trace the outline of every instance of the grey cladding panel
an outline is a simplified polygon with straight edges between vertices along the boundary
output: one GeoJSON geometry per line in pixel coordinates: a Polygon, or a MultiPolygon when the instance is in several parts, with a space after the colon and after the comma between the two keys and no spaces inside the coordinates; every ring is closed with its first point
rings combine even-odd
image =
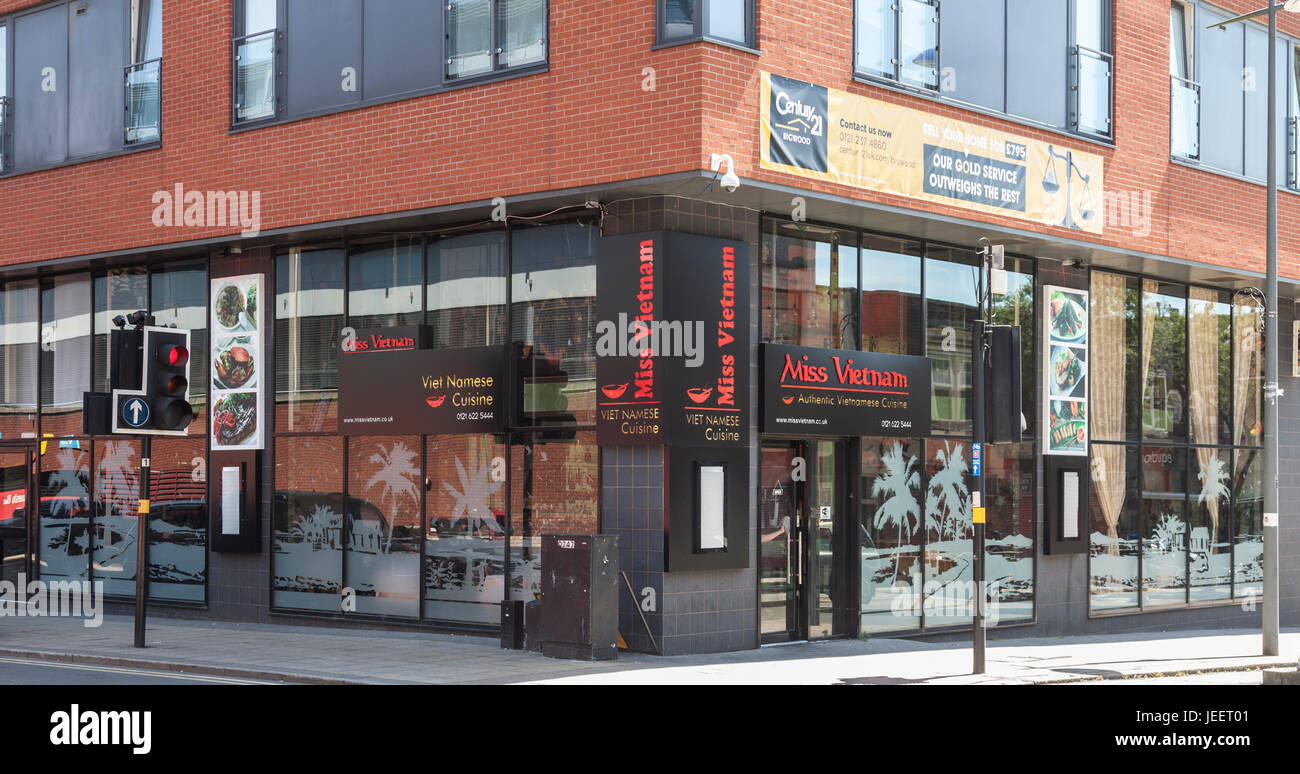
{"type": "Polygon", "coordinates": [[[1043,122],[1055,126],[1065,126],[1066,120],[1068,28],[1068,0],[1007,0],[1007,113],[1043,122]]]}
{"type": "Polygon", "coordinates": [[[1202,5],[1197,23],[1200,45],[1197,60],[1197,74],[1201,83],[1201,159],[1205,164],[1237,173],[1243,173],[1243,124],[1244,98],[1242,75],[1244,63],[1243,24],[1233,24],[1222,30],[1208,26],[1226,17],[1211,12],[1202,5]]]}
{"type": "Polygon", "coordinates": [[[947,89],[944,95],[1000,111],[1004,110],[1004,70],[1005,0],[959,0],[941,4],[940,40],[941,62],[941,88],[947,89]]]}
{"type": "Polygon", "coordinates": [[[375,99],[439,86],[443,68],[440,63],[443,4],[424,0],[364,0],[364,99],[375,99]]]}
{"type": "Polygon", "coordinates": [[[297,115],[360,102],[363,77],[361,55],[362,29],[362,0],[333,0],[329,3],[318,0],[288,0],[286,40],[287,58],[287,107],[290,115],[297,115]],[[354,68],[356,75],[354,91],[345,90],[343,69],[354,68]]]}
{"type": "Polygon", "coordinates": [[[74,0],[68,7],[69,74],[68,81],[69,104],[68,155],[73,158],[109,152],[123,147],[124,101],[123,69],[128,63],[129,0],[74,0]]]}
{"type": "Polygon", "coordinates": [[[13,30],[14,62],[12,119],[15,168],[25,169],[60,163],[67,159],[68,137],[67,9],[63,6],[57,6],[39,12],[17,17],[13,30]]]}

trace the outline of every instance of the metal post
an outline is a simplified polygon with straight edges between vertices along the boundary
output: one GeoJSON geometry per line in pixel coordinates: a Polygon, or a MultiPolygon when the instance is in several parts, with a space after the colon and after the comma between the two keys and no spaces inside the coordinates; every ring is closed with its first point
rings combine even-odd
{"type": "Polygon", "coordinates": [[[984,502],[983,450],[986,430],[985,426],[986,402],[984,335],[985,323],[981,304],[981,316],[972,323],[973,388],[972,393],[973,442],[972,449],[972,466],[978,457],[978,472],[974,477],[974,486],[972,490],[973,550],[974,589],[973,642],[973,674],[985,673],[985,651],[986,645],[984,611],[985,606],[984,591],[984,543],[985,539],[984,502]]]}
{"type": "Polygon", "coordinates": [[[148,584],[148,554],[149,532],[151,444],[151,436],[146,435],[141,438],[139,489],[139,506],[137,516],[137,562],[135,595],[134,648],[145,648],[146,607],[148,584]]]}
{"type": "Polygon", "coordinates": [[[1279,652],[1279,604],[1278,525],[1279,500],[1278,479],[1278,297],[1276,169],[1277,149],[1277,126],[1276,42],[1278,5],[1269,0],[1267,157],[1266,206],[1267,233],[1266,244],[1266,297],[1265,356],[1266,366],[1264,414],[1264,524],[1263,528],[1264,558],[1262,629],[1262,648],[1264,656],[1277,656],[1279,652]]]}

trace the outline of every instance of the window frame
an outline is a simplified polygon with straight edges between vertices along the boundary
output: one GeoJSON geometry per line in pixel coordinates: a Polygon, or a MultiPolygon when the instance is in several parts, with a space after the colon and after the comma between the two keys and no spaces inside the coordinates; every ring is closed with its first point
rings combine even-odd
{"type": "Polygon", "coordinates": [[[501,77],[505,74],[531,70],[540,66],[548,66],[550,59],[550,0],[542,0],[544,7],[543,18],[544,36],[542,40],[544,54],[541,60],[503,67],[500,62],[503,51],[500,38],[500,16],[501,0],[486,0],[489,4],[489,23],[490,27],[492,68],[488,70],[464,76],[455,76],[450,73],[451,26],[450,21],[450,4],[444,0],[443,5],[443,39],[441,44],[442,76],[442,85],[448,86],[489,81],[501,77]]]}
{"type": "Polygon", "coordinates": [[[9,22],[9,17],[0,18],[0,41],[3,45],[0,49],[0,177],[9,172],[10,164],[12,126],[10,114],[11,94],[12,61],[14,45],[9,32],[12,26],[9,22]]]}
{"type": "Polygon", "coordinates": [[[902,19],[903,11],[902,0],[888,0],[891,4],[891,12],[894,30],[893,40],[894,48],[891,57],[893,72],[892,76],[860,69],[858,63],[859,42],[857,37],[860,6],[859,0],[854,0],[853,5],[852,42],[852,70],[854,77],[885,83],[905,90],[939,96],[942,92],[942,53],[941,49],[942,29],[941,0],[913,0],[931,5],[934,15],[935,83],[933,87],[920,86],[902,80],[902,19]]]}
{"type": "Polygon", "coordinates": [[[1099,50],[1079,43],[1078,11],[1080,0],[1069,0],[1068,9],[1069,28],[1067,50],[1068,63],[1067,70],[1067,107],[1066,128],[1075,133],[1111,142],[1114,138],[1115,110],[1114,0],[1097,0],[1101,4],[1102,16],[1099,32],[1103,48],[1099,50]],[[1108,68],[1107,87],[1107,107],[1106,122],[1108,130],[1104,132],[1094,131],[1082,127],[1081,63],[1085,55],[1106,63],[1108,68]]]}
{"type": "Polygon", "coordinates": [[[230,58],[231,95],[230,100],[230,115],[232,127],[245,127],[269,124],[283,119],[285,110],[285,82],[284,51],[286,43],[285,22],[287,15],[286,0],[273,0],[276,11],[276,22],[274,27],[247,34],[234,34],[245,29],[247,0],[232,0],[233,4],[230,58]],[[240,45],[248,40],[274,31],[273,63],[274,75],[272,79],[274,108],[271,115],[241,120],[239,114],[240,109],[238,84],[239,70],[237,53],[240,45]]]}
{"type": "Polygon", "coordinates": [[[671,0],[656,0],[655,43],[653,49],[702,42],[710,42],[754,53],[758,53],[757,16],[757,0],[744,0],[744,24],[747,41],[740,41],[711,34],[708,28],[708,22],[711,0],[689,0],[695,12],[693,32],[689,35],[669,37],[667,33],[667,3],[671,0]]]}

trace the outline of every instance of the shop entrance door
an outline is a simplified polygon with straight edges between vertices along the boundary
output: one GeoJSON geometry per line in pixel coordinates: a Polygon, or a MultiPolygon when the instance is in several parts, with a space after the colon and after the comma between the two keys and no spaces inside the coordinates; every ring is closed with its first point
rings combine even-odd
{"type": "Polygon", "coordinates": [[[763,643],[825,638],[840,634],[836,613],[845,605],[845,567],[840,546],[843,529],[836,528],[849,512],[844,462],[846,458],[844,442],[827,440],[768,443],[763,446],[760,468],[759,626],[763,643]]]}
{"type": "Polygon", "coordinates": [[[38,517],[33,509],[33,448],[29,445],[0,445],[0,580],[17,584],[20,573],[30,580],[35,574],[31,565],[32,546],[31,533],[38,517]]]}

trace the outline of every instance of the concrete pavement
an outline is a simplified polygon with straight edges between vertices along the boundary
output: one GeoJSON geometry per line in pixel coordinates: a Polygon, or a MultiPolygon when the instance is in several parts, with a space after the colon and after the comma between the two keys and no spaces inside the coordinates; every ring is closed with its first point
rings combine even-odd
{"type": "Polygon", "coordinates": [[[0,617],[0,657],[28,658],[301,683],[462,684],[1042,684],[1233,671],[1256,671],[1273,666],[1293,666],[1300,652],[1300,627],[1283,630],[1281,658],[1261,658],[1259,631],[1227,630],[989,640],[986,676],[969,675],[971,657],[968,645],[897,639],[842,640],[771,647],[734,653],[675,657],[622,653],[617,661],[596,663],[553,660],[533,653],[501,650],[494,638],[442,634],[150,618],[145,650],[132,648],[132,619],[128,616],[105,616],[101,628],[84,628],[80,619],[0,617]]]}

